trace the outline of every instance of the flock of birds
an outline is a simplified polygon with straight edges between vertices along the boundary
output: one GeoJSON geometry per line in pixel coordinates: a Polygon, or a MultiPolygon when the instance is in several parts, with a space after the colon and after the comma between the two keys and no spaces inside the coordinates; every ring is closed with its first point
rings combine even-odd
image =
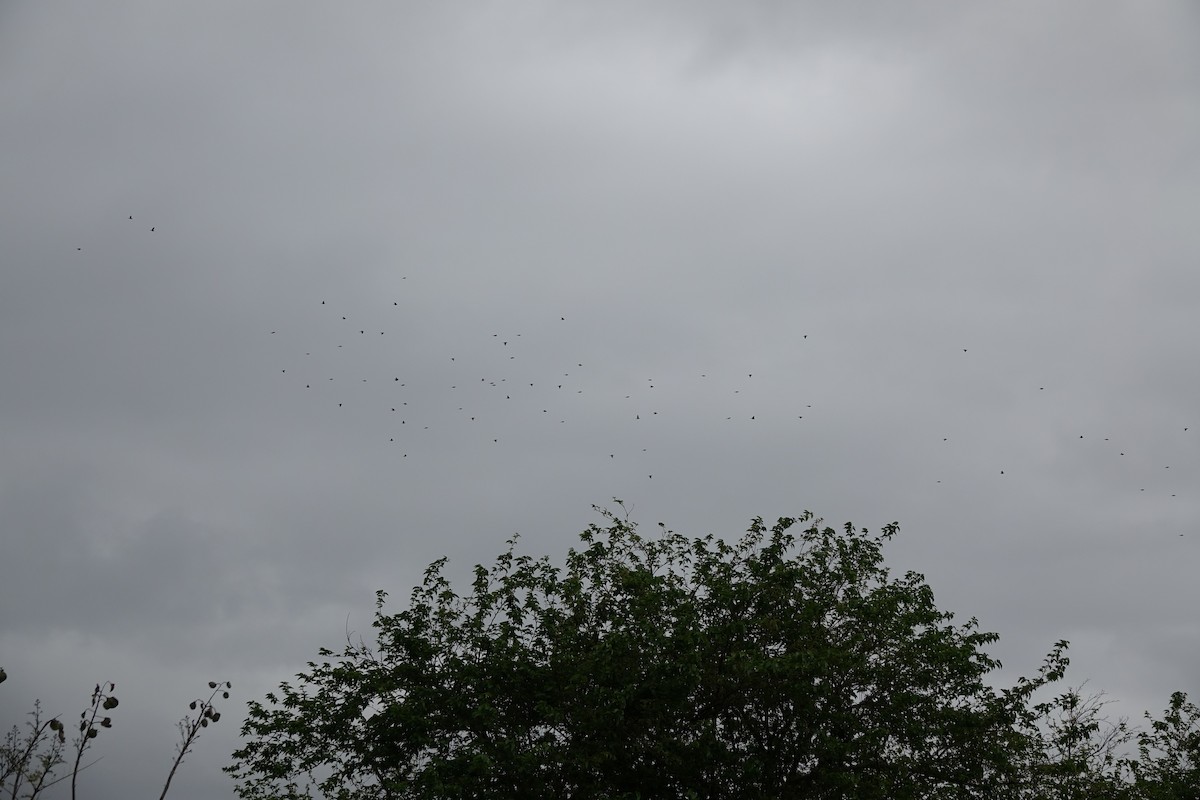
{"type": "MultiPolygon", "coordinates": [[[[314,298],[309,309],[313,315],[268,331],[283,346],[276,352],[285,362],[277,371],[290,386],[303,388],[316,408],[324,407],[361,423],[404,459],[454,444],[493,447],[512,442],[535,449],[573,423],[586,432],[574,444],[592,451],[592,457],[643,471],[646,480],[670,463],[671,438],[684,426],[756,423],[768,439],[792,436],[782,425],[822,426],[837,415],[837,408],[823,420],[821,414],[839,403],[827,397],[814,409],[813,398],[796,399],[767,376],[678,363],[665,364],[661,378],[633,376],[608,364],[594,364],[587,337],[564,313],[526,321],[524,332],[494,330],[440,352],[434,343],[444,340],[428,331],[404,330],[413,307],[398,299],[376,301],[369,307],[336,307],[332,300],[314,298]],[[655,460],[656,448],[668,455],[655,460]]],[[[1192,425],[1179,425],[1172,435],[1176,446],[1168,448],[1094,431],[1057,432],[1058,447],[1066,450],[1066,438],[1093,449],[1078,456],[1094,464],[1105,458],[1132,465],[1125,471],[1132,492],[1173,497],[1191,493],[1185,481],[1199,469],[1192,425]],[[1168,449],[1183,463],[1172,473],[1172,463],[1155,463],[1154,453],[1168,449]]],[[[964,468],[978,468],[985,456],[967,443],[955,459],[944,460],[945,474],[928,478],[939,485],[964,468]]],[[[962,432],[928,429],[929,440],[949,449],[963,442],[962,432]]],[[[775,341],[774,347],[812,348],[808,334],[797,332],[791,342],[775,341]]],[[[1008,464],[996,464],[991,473],[997,477],[1014,475],[1011,453],[1008,464]]],[[[1044,386],[1029,386],[1029,395],[1050,394],[1044,386]]],[[[972,356],[972,348],[962,347],[960,357],[972,356]]]]}
{"type": "MultiPolygon", "coordinates": [[[[333,363],[320,357],[365,350],[359,342],[386,336],[387,331],[360,324],[359,316],[333,309],[327,301],[321,299],[317,304],[327,319],[341,323],[336,343],[318,342],[304,352],[300,367],[280,368],[280,374],[294,376],[297,384],[323,398],[319,402],[350,414],[386,414],[389,418],[387,444],[407,445],[422,431],[473,423],[482,431],[476,439],[497,445],[519,426],[520,416],[528,423],[562,425],[590,409],[580,396],[598,392],[587,380],[585,362],[566,360],[548,370],[539,364],[523,370],[529,340],[522,332],[489,334],[478,351],[455,355],[448,353],[433,356],[440,367],[424,359],[423,371],[415,377],[400,367],[395,375],[373,371],[371,375],[330,374],[333,363]],[[431,398],[428,385],[420,387],[413,382],[432,377],[440,382],[431,398]],[[481,361],[487,361],[488,373],[480,374],[481,361]],[[501,404],[510,407],[501,413],[501,404]]],[[[648,424],[667,415],[650,393],[659,385],[651,376],[639,387],[624,394],[623,399],[630,402],[629,420],[648,424]]],[[[555,318],[563,329],[571,328],[566,316],[555,318]]],[[[610,446],[607,458],[616,461],[619,452],[610,446]]],[[[371,360],[350,355],[349,359],[361,365],[371,360]]],[[[399,301],[391,301],[392,310],[404,310],[399,301]]],[[[372,354],[377,361],[386,358],[379,350],[372,354]]],[[[756,420],[759,415],[750,413],[746,418],[756,420]]],[[[270,330],[273,337],[282,331],[270,330]]],[[[641,454],[651,448],[640,447],[641,454]]]]}
{"type": "MultiPolygon", "coordinates": [[[[311,308],[316,314],[303,324],[269,330],[269,335],[289,342],[279,353],[287,360],[278,373],[293,386],[311,393],[312,402],[340,413],[384,422],[367,426],[407,459],[424,435],[462,428],[477,442],[495,446],[532,433],[529,424],[545,423],[552,427],[578,421],[597,435],[584,442],[595,458],[628,463],[631,455],[643,454],[636,463],[653,479],[652,461],[645,456],[665,441],[650,434],[656,425],[689,413],[688,421],[712,425],[734,422],[770,424],[770,435],[780,436],[780,424],[821,425],[822,405],[790,397],[781,399],[753,372],[719,374],[717,370],[687,372],[680,364],[668,366],[664,378],[621,376],[624,385],[613,382],[614,370],[600,367],[601,379],[589,375],[591,364],[583,358],[569,358],[555,345],[587,342],[566,315],[546,315],[536,342],[521,332],[481,332],[473,343],[463,343],[461,351],[437,351],[438,336],[407,331],[389,340],[383,310],[404,312],[406,304],[390,299],[372,308],[335,308],[331,301],[313,298],[311,308]],[[397,358],[400,340],[418,343],[418,353],[403,353],[408,366],[397,365],[390,374],[378,367],[397,358]],[[635,434],[613,437],[624,421],[635,434]]],[[[1069,437],[1082,444],[1092,440],[1100,447],[1087,457],[1110,457],[1136,466],[1139,493],[1152,492],[1176,498],[1184,488],[1147,473],[1148,451],[1116,436],[1077,431],[1069,437]]],[[[930,429],[930,439],[951,448],[965,437],[930,429]]],[[[814,347],[807,334],[796,333],[792,342],[775,342],[775,346],[814,347]]],[[[1012,476],[1013,465],[996,464],[993,476],[1012,476]]],[[[1030,394],[1048,397],[1047,386],[1030,386],[1030,394]]],[[[1179,436],[1192,436],[1190,424],[1177,430],[1179,436]]],[[[1170,476],[1171,463],[1161,463],[1157,470],[1170,476]]],[[[972,356],[972,348],[961,348],[960,358],[972,356]]],[[[951,476],[930,476],[937,485],[951,476]]],[[[977,462],[980,454],[960,454],[977,462]]]]}

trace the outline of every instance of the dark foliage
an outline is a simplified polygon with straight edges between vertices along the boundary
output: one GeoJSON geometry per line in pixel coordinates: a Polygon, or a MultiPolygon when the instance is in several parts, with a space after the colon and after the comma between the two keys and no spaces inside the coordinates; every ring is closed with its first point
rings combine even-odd
{"type": "Polygon", "coordinates": [[[478,567],[471,593],[460,597],[441,573],[445,560],[432,563],[404,612],[384,614],[385,593],[378,594],[377,646],[351,642],[335,660],[314,664],[262,704],[253,701],[242,731],[248,740],[229,768],[243,798],[649,797],[752,798],[1004,798],[1028,789],[1023,714],[1032,691],[1061,675],[1063,642],[1040,675],[1010,692],[995,692],[983,680],[998,664],[982,650],[997,637],[938,609],[921,574],[893,577],[883,565],[882,544],[897,533],[893,524],[876,536],[848,525],[838,532],[807,514],[768,527],[758,518],[735,545],[712,537],[693,540],[665,529],[653,538],[641,536],[634,525],[605,511],[605,526],[590,526],[562,568],[515,552],[514,540],[490,569],[478,567]]]}

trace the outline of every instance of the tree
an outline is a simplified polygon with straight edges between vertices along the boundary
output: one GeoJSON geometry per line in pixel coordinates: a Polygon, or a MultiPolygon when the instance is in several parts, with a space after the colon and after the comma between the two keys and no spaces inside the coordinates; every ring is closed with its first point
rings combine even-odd
{"type": "Polygon", "coordinates": [[[735,544],[711,537],[693,540],[662,527],[657,537],[642,537],[634,524],[601,509],[605,524],[589,526],[562,568],[515,552],[515,536],[490,569],[478,565],[470,593],[458,595],[443,574],[445,559],[431,563],[405,611],[385,615],[386,592],[377,592],[376,645],[350,639],[339,656],[324,647],[317,662],[260,703],[252,700],[242,731],[246,741],[227,768],[243,799],[337,797],[341,799],[488,797],[555,798],[999,798],[1025,796],[1028,738],[1020,725],[1031,692],[1061,676],[1063,641],[1039,676],[999,693],[982,682],[999,664],[983,651],[998,635],[979,631],[975,618],[956,626],[919,573],[893,578],[883,564],[882,545],[898,532],[894,523],[875,535],[848,524],[838,532],[807,513],[766,526],[759,517],[735,544]]]}
{"type": "Polygon", "coordinates": [[[1068,689],[1052,699],[1032,705],[1026,719],[1030,757],[1025,770],[1028,777],[1028,797],[1040,800],[1124,800],[1132,797],[1129,793],[1130,760],[1122,755],[1125,747],[1134,737],[1124,719],[1112,720],[1104,714],[1104,708],[1110,704],[1102,691],[1085,696],[1079,687],[1068,689]]]}
{"type": "MultiPolygon", "coordinates": [[[[24,733],[20,726],[14,725],[0,745],[0,794],[13,799],[35,800],[44,790],[69,778],[72,800],[76,799],[78,774],[95,762],[84,763],[84,756],[102,729],[113,728],[112,718],[104,713],[118,707],[119,699],[111,693],[116,690],[114,682],[96,683],[89,708],[80,714],[80,721],[69,751],[67,745],[67,726],[58,716],[45,718],[40,700],[36,700],[24,733]],[[55,775],[58,768],[65,764],[72,753],[71,770],[63,775],[55,775]]],[[[195,717],[186,714],[178,723],[181,739],[173,762],[159,799],[165,798],[174,775],[198,737],[201,729],[219,720],[221,715],[215,708],[215,700],[218,693],[228,700],[230,683],[208,682],[212,691],[208,699],[198,699],[190,702],[190,710],[198,712],[195,717]]],[[[0,684],[7,680],[7,673],[0,667],[0,684]]]]}
{"type": "Polygon", "coordinates": [[[1193,800],[1200,795],[1200,709],[1182,692],[1174,692],[1162,719],[1155,720],[1146,712],[1145,717],[1150,724],[1150,728],[1139,731],[1137,735],[1139,758],[1130,765],[1135,778],[1135,797],[1147,800],[1193,800]]]}
{"type": "Polygon", "coordinates": [[[1144,714],[1149,726],[1131,731],[1125,719],[1111,720],[1102,711],[1109,702],[1101,691],[1085,697],[1079,689],[1069,689],[1052,699],[1029,706],[1022,723],[1027,733],[1025,796],[1032,800],[1196,800],[1200,795],[1200,709],[1182,692],[1173,693],[1162,719],[1154,719],[1148,712],[1144,714]],[[1136,741],[1136,753],[1127,746],[1136,741]]]}

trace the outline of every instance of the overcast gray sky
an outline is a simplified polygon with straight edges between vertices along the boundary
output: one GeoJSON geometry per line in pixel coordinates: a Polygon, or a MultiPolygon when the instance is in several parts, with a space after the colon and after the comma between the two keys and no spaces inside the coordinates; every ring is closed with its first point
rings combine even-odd
{"type": "Polygon", "coordinates": [[[40,696],[53,714],[82,711],[94,681],[115,680],[122,703],[83,785],[98,800],[155,796],[173,753],[175,722],[210,679],[234,682],[221,724],[207,731],[171,791],[176,800],[232,797],[224,774],[245,707],[353,630],[369,632],[375,589],[391,591],[396,612],[429,561],[448,554],[453,575],[490,560],[517,531],[527,552],[560,555],[616,496],[642,525],[736,538],[752,520],[813,511],[832,525],[901,523],[889,563],[925,573],[943,607],[1001,634],[1002,683],[1034,672],[1056,639],[1072,640],[1070,682],[1108,691],[1127,715],[1162,710],[1172,689],[1200,693],[1200,583],[1200,265],[1200,11],[1187,2],[857,3],[695,2],[209,3],[11,1],[0,5],[0,651],[0,720],[6,728],[40,696]]]}

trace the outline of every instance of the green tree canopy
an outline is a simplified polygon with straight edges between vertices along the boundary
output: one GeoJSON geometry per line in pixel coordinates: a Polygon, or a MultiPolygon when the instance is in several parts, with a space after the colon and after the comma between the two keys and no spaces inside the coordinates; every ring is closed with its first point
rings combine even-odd
{"type": "Polygon", "coordinates": [[[924,577],[912,571],[895,578],[883,564],[882,544],[898,532],[894,523],[875,535],[848,524],[836,531],[808,513],[767,527],[759,517],[735,544],[714,538],[690,539],[665,528],[648,538],[631,523],[603,510],[604,526],[590,525],[562,567],[515,552],[515,538],[491,568],[477,567],[471,592],[460,596],[443,575],[445,559],[433,562],[401,613],[384,614],[386,593],[378,592],[375,646],[350,640],[340,656],[322,648],[325,659],[250,708],[242,730],[247,741],[228,768],[242,798],[435,798],[458,797],[564,798],[994,798],[1019,796],[1028,783],[1023,719],[1031,692],[1062,675],[1064,642],[1058,645],[1037,677],[999,693],[983,682],[999,664],[982,649],[999,637],[938,609],[924,577]]]}

